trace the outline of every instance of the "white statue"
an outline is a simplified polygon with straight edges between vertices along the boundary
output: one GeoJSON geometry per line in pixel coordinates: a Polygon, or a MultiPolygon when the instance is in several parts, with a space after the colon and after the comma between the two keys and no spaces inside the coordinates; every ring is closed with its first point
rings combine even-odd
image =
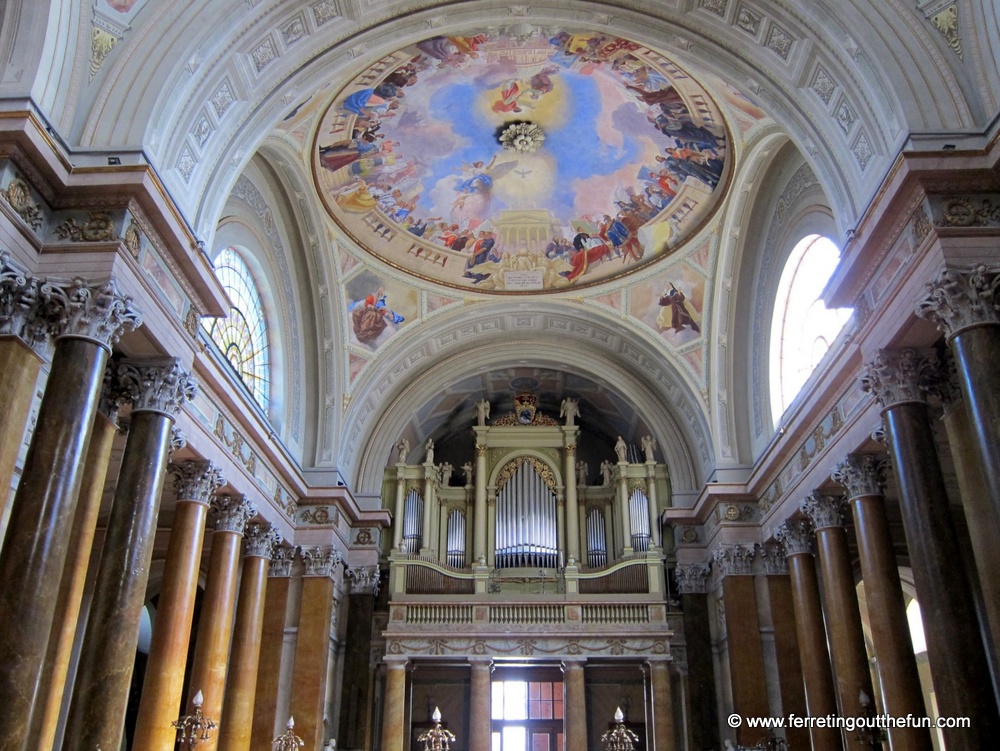
{"type": "Polygon", "coordinates": [[[323,751],[336,751],[336,739],[330,739],[323,748],[323,751]]]}
{"type": "Polygon", "coordinates": [[[410,451],[409,441],[404,437],[399,440],[395,447],[397,452],[397,464],[405,464],[410,451]]]}
{"type": "Polygon", "coordinates": [[[577,487],[585,486],[588,472],[588,464],[582,461],[578,461],[576,464],[577,480],[577,487]]]}
{"type": "Polygon", "coordinates": [[[450,484],[450,480],[453,470],[453,466],[447,462],[443,462],[439,468],[439,483],[442,487],[446,487],[450,484]]]}
{"type": "Polygon", "coordinates": [[[490,404],[488,400],[484,399],[481,399],[475,403],[477,414],[477,422],[478,426],[485,426],[486,422],[490,415],[490,404]]]}
{"type": "Polygon", "coordinates": [[[425,447],[425,453],[426,451],[425,460],[426,464],[434,464],[434,442],[432,438],[428,438],[425,447]]]}
{"type": "Polygon", "coordinates": [[[472,462],[467,462],[462,465],[461,470],[462,468],[465,478],[465,485],[470,487],[473,483],[473,466],[472,462]]]}
{"type": "Polygon", "coordinates": [[[602,484],[605,486],[610,486],[612,482],[613,465],[610,461],[606,460],[601,463],[600,468],[602,476],[602,484]]]}
{"type": "Polygon", "coordinates": [[[579,415],[578,400],[570,398],[564,398],[561,404],[560,417],[566,417],[565,426],[571,426],[575,425],[575,420],[579,415]]]}
{"type": "Polygon", "coordinates": [[[656,446],[656,441],[650,436],[648,435],[642,438],[641,443],[645,456],[645,462],[653,462],[655,461],[653,453],[656,446]]]}
{"type": "Polygon", "coordinates": [[[627,445],[623,439],[619,434],[614,448],[618,459],[619,463],[623,463],[627,461],[627,445]]]}

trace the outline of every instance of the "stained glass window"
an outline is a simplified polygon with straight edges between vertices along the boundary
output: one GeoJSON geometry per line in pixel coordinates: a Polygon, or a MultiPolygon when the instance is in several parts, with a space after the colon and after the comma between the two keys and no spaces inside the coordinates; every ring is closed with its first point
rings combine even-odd
{"type": "Polygon", "coordinates": [[[215,272],[232,303],[228,316],[211,322],[208,329],[212,338],[256,401],[266,410],[269,403],[269,358],[267,330],[260,293],[248,267],[233,248],[225,248],[214,260],[215,272]]]}

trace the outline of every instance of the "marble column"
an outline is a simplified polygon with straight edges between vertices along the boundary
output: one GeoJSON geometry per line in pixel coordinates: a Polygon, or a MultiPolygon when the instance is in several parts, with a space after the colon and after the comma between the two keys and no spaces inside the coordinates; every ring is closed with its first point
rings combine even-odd
{"type": "Polygon", "coordinates": [[[132,404],[128,438],[124,451],[90,609],[65,734],[64,751],[91,751],[96,747],[115,749],[120,747],[142,611],[146,597],[146,589],[174,415],[196,392],[195,382],[176,360],[156,362],[123,361],[117,368],[118,382],[132,404]]]}
{"type": "MultiPolygon", "coordinates": [[[[926,715],[917,666],[912,646],[903,593],[884,503],[884,479],[888,461],[884,456],[869,454],[851,454],[833,470],[831,477],[847,489],[848,504],[852,508],[872,640],[884,712],[895,717],[926,715]]],[[[913,728],[889,728],[892,751],[928,751],[932,748],[929,730],[913,728]]]]}
{"type": "Polygon", "coordinates": [[[899,350],[880,350],[867,365],[862,385],[874,394],[881,406],[903,517],[904,529],[928,646],[928,655],[940,717],[970,717],[970,728],[946,728],[943,732],[948,748],[988,748],[1000,731],[1000,725],[983,640],[949,505],[928,414],[927,394],[939,389],[938,357],[933,351],[899,350]]]}
{"type": "Polygon", "coordinates": [[[73,519],[73,528],[60,587],[55,617],[40,683],[39,710],[34,712],[29,745],[41,751],[48,751],[56,745],[56,736],[77,629],[101,502],[103,497],[113,443],[117,430],[117,408],[110,392],[110,372],[107,371],[99,411],[95,416],[76,510],[73,519]]]}
{"type": "Polygon", "coordinates": [[[338,572],[337,566],[341,561],[340,552],[331,547],[314,547],[302,550],[301,555],[306,568],[303,575],[292,683],[290,711],[295,717],[297,731],[309,748],[321,748],[324,742],[324,708],[328,675],[331,625],[334,597],[334,577],[338,572]]]}
{"type": "Polygon", "coordinates": [[[564,450],[565,504],[566,526],[566,564],[571,565],[577,564],[581,561],[579,544],[580,536],[580,528],[576,464],[576,443],[567,443],[564,450]]]}
{"type": "MultiPolygon", "coordinates": [[[[784,545],[788,565],[796,625],[796,630],[808,716],[815,717],[833,716],[837,714],[836,694],[819,589],[817,573],[810,540],[813,526],[805,520],[788,520],[779,527],[774,536],[784,545]]],[[[813,751],[841,751],[844,745],[838,729],[813,727],[809,731],[813,751]]]]}
{"type": "Polygon", "coordinates": [[[468,742],[469,751],[491,751],[492,716],[491,711],[491,684],[492,660],[487,659],[470,659],[471,673],[470,720],[470,735],[468,742]]]}
{"type": "MultiPolygon", "coordinates": [[[[241,545],[246,524],[256,515],[256,508],[242,495],[217,495],[212,498],[209,511],[214,520],[214,531],[211,537],[211,550],[205,590],[202,603],[193,661],[188,682],[188,705],[185,714],[194,714],[193,698],[200,691],[203,696],[202,710],[205,716],[219,722],[223,706],[230,647],[233,634],[233,618],[235,610],[241,545]]],[[[217,735],[203,742],[205,751],[214,751],[218,739],[217,735]]]]}
{"type": "MultiPolygon", "coordinates": [[[[815,492],[802,502],[800,510],[810,518],[815,531],[820,574],[823,586],[823,600],[834,670],[840,714],[845,717],[860,717],[866,714],[860,700],[861,691],[872,698],[873,690],[859,607],[843,518],[844,498],[815,492]]],[[[861,749],[865,746],[860,739],[845,730],[843,734],[846,749],[861,749]]]]}
{"type": "Polygon", "coordinates": [[[649,660],[652,715],[653,741],[650,751],[673,751],[676,747],[676,738],[674,718],[671,679],[669,668],[669,662],[665,660],[649,660]]]}
{"type": "Polygon", "coordinates": [[[477,444],[475,448],[476,456],[474,482],[475,480],[475,501],[473,518],[474,534],[474,542],[473,551],[474,565],[485,563],[487,551],[487,507],[486,446],[477,444]]]}
{"type": "Polygon", "coordinates": [[[212,494],[226,482],[220,468],[207,461],[188,461],[169,468],[174,480],[176,502],[160,592],[135,730],[133,746],[151,751],[172,751],[176,745],[176,731],[171,724],[181,713],[181,703],[202,553],[206,520],[212,494]]]}
{"type": "MultiPolygon", "coordinates": [[[[713,557],[716,569],[722,577],[722,585],[727,652],[733,701],[733,711],[745,717],[769,717],[769,710],[757,599],[752,567],[756,552],[752,544],[731,544],[714,550],[713,557]]],[[[750,728],[744,723],[735,733],[737,744],[754,745],[768,736],[768,732],[758,728],[750,728]]]]}
{"type": "Polygon", "coordinates": [[[218,733],[218,751],[249,751],[250,747],[255,698],[254,691],[257,682],[269,564],[274,547],[282,541],[282,535],[270,525],[249,524],[244,535],[244,557],[224,702],[218,733]]]}
{"type": "Polygon", "coordinates": [[[565,731],[565,751],[587,751],[588,747],[587,729],[588,723],[584,669],[585,660],[576,661],[564,660],[563,666],[565,690],[564,701],[565,731]]]}
{"type": "Polygon", "coordinates": [[[381,751],[403,751],[405,734],[407,730],[406,717],[406,660],[386,660],[385,694],[382,727],[381,751]]]}
{"type": "Polygon", "coordinates": [[[286,622],[289,601],[292,566],[297,547],[275,547],[268,571],[268,582],[265,596],[260,656],[254,693],[255,697],[250,748],[254,751],[273,751],[272,740],[277,734],[278,723],[287,722],[287,717],[277,718],[286,622]]]}
{"type": "Polygon", "coordinates": [[[689,730],[688,747],[692,749],[720,748],[714,662],[713,657],[707,587],[710,571],[708,564],[678,565],[674,572],[681,601],[684,637],[687,650],[689,710],[689,730]]]}
{"type": "Polygon", "coordinates": [[[64,288],[46,283],[39,291],[51,305],[49,312],[59,324],[52,365],[9,518],[9,528],[17,530],[17,535],[8,535],[0,556],[0,666],[0,748],[23,749],[26,743],[55,612],[89,440],[107,359],[120,333],[138,325],[139,318],[128,297],[119,293],[113,281],[94,289],[78,281],[64,288]]]}
{"type": "Polygon", "coordinates": [[[374,694],[374,665],[372,661],[372,624],[378,580],[378,568],[373,566],[350,569],[346,573],[345,584],[348,588],[345,642],[351,646],[344,655],[343,667],[342,696],[338,742],[345,748],[368,748],[371,742],[368,735],[375,723],[371,713],[374,694]]]}

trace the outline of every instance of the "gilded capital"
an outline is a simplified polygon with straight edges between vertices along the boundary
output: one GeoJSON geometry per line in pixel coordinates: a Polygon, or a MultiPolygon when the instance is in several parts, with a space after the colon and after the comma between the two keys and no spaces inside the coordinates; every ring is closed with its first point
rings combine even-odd
{"type": "Polygon", "coordinates": [[[927,294],[915,306],[916,315],[931,321],[949,338],[955,336],[965,329],[976,325],[1000,323],[1000,296],[996,293],[1000,285],[1000,269],[980,265],[972,268],[942,270],[934,280],[926,284],[927,294]]]}
{"type": "Polygon", "coordinates": [[[274,551],[280,544],[283,538],[280,532],[269,524],[250,523],[246,527],[243,542],[245,556],[250,556],[271,559],[274,551]]]}
{"type": "Polygon", "coordinates": [[[116,281],[112,279],[98,286],[89,286],[85,280],[78,278],[66,284],[48,281],[39,286],[39,296],[53,310],[59,312],[56,324],[57,337],[71,337],[88,339],[110,350],[115,345],[122,334],[135,329],[141,325],[141,313],[133,306],[131,297],[119,291],[116,281]]]}
{"type": "Polygon", "coordinates": [[[211,499],[217,489],[226,483],[226,479],[221,469],[209,461],[200,461],[192,460],[177,464],[172,464],[167,468],[174,480],[177,500],[190,500],[208,505],[211,499]]]}
{"type": "Polygon", "coordinates": [[[288,578],[291,574],[291,570],[297,548],[293,546],[287,546],[275,545],[271,554],[271,560],[269,566],[268,576],[278,578],[288,578]]]}
{"type": "Polygon", "coordinates": [[[853,453],[835,467],[831,474],[831,479],[845,487],[850,499],[867,496],[882,496],[885,492],[885,485],[886,473],[889,464],[887,456],[883,454],[875,454],[853,453]]]}
{"type": "Polygon", "coordinates": [[[800,510],[808,516],[816,530],[832,527],[844,527],[843,513],[844,501],[842,497],[824,494],[815,491],[802,501],[800,510]]]}
{"type": "Polygon", "coordinates": [[[242,495],[230,495],[225,494],[213,496],[210,506],[216,532],[231,532],[242,535],[248,522],[256,515],[256,508],[242,495]]]}
{"type": "Polygon", "coordinates": [[[175,359],[150,361],[124,360],[119,363],[116,373],[120,400],[132,402],[132,412],[145,411],[159,412],[171,417],[179,412],[183,404],[193,399],[197,392],[197,383],[188,371],[183,370],[179,360],[175,359]]]}
{"type": "Polygon", "coordinates": [[[787,561],[787,554],[784,546],[782,542],[778,541],[773,543],[767,543],[760,546],[759,551],[760,556],[763,563],[766,575],[787,575],[789,572],[787,561]]]}
{"type": "Polygon", "coordinates": [[[713,559],[718,570],[722,576],[735,575],[753,575],[752,567],[756,552],[755,545],[745,543],[739,544],[724,545],[713,552],[713,559]]]}
{"type": "Polygon", "coordinates": [[[933,350],[919,350],[908,348],[899,350],[882,349],[876,352],[874,359],[866,364],[861,384],[864,391],[872,393],[883,408],[888,408],[898,404],[910,402],[926,402],[929,394],[939,393],[940,368],[938,354],[933,350]]]}
{"type": "Polygon", "coordinates": [[[311,548],[303,548],[300,553],[305,566],[304,576],[331,576],[337,564],[342,562],[341,553],[332,546],[315,546],[311,548]]]}
{"type": "Polygon", "coordinates": [[[710,566],[706,563],[687,565],[686,566],[678,565],[675,570],[675,579],[680,594],[705,594],[707,591],[707,583],[710,572],[710,566]]]}
{"type": "Polygon", "coordinates": [[[775,530],[775,538],[783,544],[786,557],[798,554],[812,554],[811,537],[813,528],[810,522],[805,520],[794,520],[788,519],[775,530]]]}

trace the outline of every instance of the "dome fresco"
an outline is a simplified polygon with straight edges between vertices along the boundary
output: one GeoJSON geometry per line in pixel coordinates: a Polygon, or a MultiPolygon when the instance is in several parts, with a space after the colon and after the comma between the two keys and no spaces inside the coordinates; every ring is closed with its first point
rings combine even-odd
{"type": "Polygon", "coordinates": [[[722,113],[702,86],[664,56],[628,40],[597,32],[555,31],[523,26],[466,36],[432,37],[379,60],[341,90],[320,120],[313,152],[314,175],[324,204],[338,225],[367,251],[391,265],[425,279],[482,292],[532,292],[565,290],[607,280],[668,256],[695,233],[721,200],[733,153],[722,113]]]}

